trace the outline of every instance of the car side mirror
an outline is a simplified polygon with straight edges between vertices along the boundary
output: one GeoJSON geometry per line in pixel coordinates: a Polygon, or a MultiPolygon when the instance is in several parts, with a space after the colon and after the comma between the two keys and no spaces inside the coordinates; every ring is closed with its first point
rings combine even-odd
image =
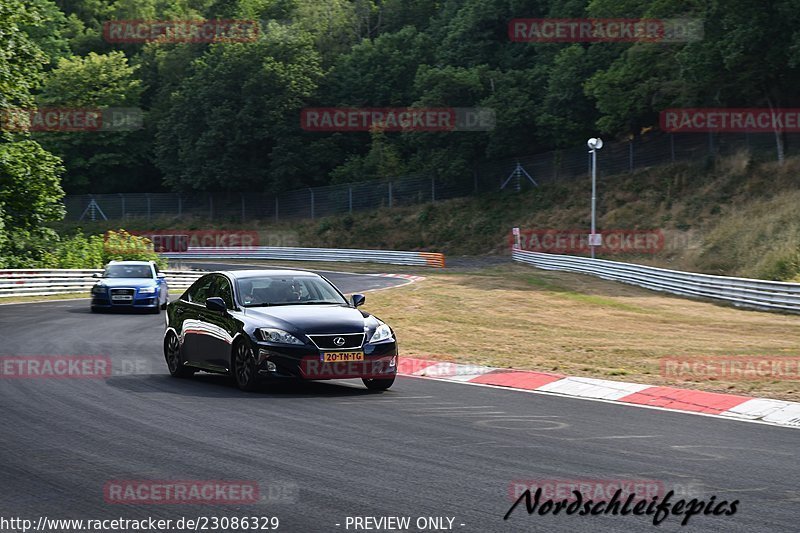
{"type": "Polygon", "coordinates": [[[103,274],[99,273],[96,272],[91,275],[92,278],[101,278],[103,274]]]}
{"type": "Polygon", "coordinates": [[[352,297],[352,303],[353,307],[358,307],[364,304],[365,302],[365,296],[362,294],[353,294],[352,297]]]}
{"type": "Polygon", "coordinates": [[[228,309],[223,299],[219,297],[212,297],[206,299],[206,308],[213,311],[224,312],[228,309]]]}
{"type": "Polygon", "coordinates": [[[165,274],[161,272],[157,273],[157,278],[160,279],[166,279],[166,274],[165,274]]]}

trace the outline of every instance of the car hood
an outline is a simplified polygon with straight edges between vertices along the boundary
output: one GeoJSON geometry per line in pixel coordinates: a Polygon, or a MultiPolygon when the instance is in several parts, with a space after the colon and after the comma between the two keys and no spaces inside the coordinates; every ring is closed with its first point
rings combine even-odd
{"type": "Polygon", "coordinates": [[[97,282],[110,288],[121,287],[139,287],[152,286],[156,285],[156,280],[149,278],[102,278],[97,282]]]}
{"type": "Polygon", "coordinates": [[[364,331],[365,321],[370,315],[354,308],[335,305],[295,305],[285,306],[246,308],[245,313],[255,327],[277,327],[283,329],[299,331],[306,333],[352,333],[364,331]]]}

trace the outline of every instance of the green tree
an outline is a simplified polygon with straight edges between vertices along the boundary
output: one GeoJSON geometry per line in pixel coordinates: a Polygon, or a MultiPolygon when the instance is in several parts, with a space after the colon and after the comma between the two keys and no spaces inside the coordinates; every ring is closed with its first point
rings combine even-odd
{"type": "Polygon", "coordinates": [[[63,169],[59,158],[46,151],[36,142],[28,140],[9,143],[0,143],[0,206],[2,210],[3,224],[7,230],[6,246],[2,254],[11,266],[35,266],[45,252],[57,238],[53,232],[47,228],[46,224],[64,218],[64,207],[60,200],[64,196],[59,184],[59,175],[63,169]]]}
{"type": "MultiPolygon", "coordinates": [[[[60,202],[63,192],[59,186],[60,160],[45,150],[24,133],[7,131],[3,128],[0,144],[0,241],[0,261],[6,266],[33,265],[54,238],[54,234],[43,226],[47,223],[63,217],[63,207],[60,202]]],[[[38,86],[42,68],[48,59],[27,32],[44,24],[45,16],[33,5],[14,0],[4,0],[0,5],[0,114],[15,108],[30,108],[34,102],[31,92],[38,86]]]]}
{"type": "MultiPolygon", "coordinates": [[[[179,190],[275,190],[301,186],[304,176],[283,177],[298,180],[293,183],[275,183],[270,175],[272,169],[270,154],[284,135],[298,135],[300,109],[313,93],[322,74],[318,55],[313,48],[310,35],[292,32],[273,23],[258,42],[217,44],[210,47],[208,52],[194,62],[191,72],[170,97],[168,109],[161,117],[158,126],[156,151],[158,164],[168,185],[179,190]]],[[[302,152],[293,157],[303,158],[302,152]]]]}
{"type": "MultiPolygon", "coordinates": [[[[150,165],[148,154],[149,139],[143,131],[133,130],[42,132],[34,135],[46,148],[62,157],[67,168],[62,185],[69,193],[151,190],[159,185],[150,165]]],[[[56,68],[46,74],[42,89],[37,99],[41,107],[104,109],[127,108],[135,115],[141,113],[140,104],[142,85],[136,74],[136,67],[130,65],[124,53],[119,50],[105,54],[90,53],[85,57],[62,58],[58,62],[56,68]]]]}

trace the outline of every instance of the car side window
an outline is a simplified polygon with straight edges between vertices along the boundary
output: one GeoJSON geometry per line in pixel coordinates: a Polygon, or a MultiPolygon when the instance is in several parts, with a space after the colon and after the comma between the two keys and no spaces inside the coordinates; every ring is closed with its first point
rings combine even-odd
{"type": "Polygon", "coordinates": [[[224,301],[228,309],[232,309],[234,306],[232,289],[229,280],[225,276],[219,275],[217,277],[217,283],[215,283],[215,296],[221,297],[224,301]]]}
{"type": "Polygon", "coordinates": [[[213,296],[213,285],[215,281],[215,276],[211,275],[202,277],[198,280],[187,290],[186,294],[188,301],[198,303],[204,304],[206,299],[213,296]]]}

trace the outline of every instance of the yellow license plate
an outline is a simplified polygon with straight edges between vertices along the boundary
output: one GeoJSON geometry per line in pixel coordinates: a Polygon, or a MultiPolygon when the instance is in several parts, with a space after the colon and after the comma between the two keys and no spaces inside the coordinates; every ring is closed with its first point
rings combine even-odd
{"type": "Polygon", "coordinates": [[[364,352],[326,352],[322,354],[322,361],[328,363],[339,362],[364,361],[364,352]]]}

